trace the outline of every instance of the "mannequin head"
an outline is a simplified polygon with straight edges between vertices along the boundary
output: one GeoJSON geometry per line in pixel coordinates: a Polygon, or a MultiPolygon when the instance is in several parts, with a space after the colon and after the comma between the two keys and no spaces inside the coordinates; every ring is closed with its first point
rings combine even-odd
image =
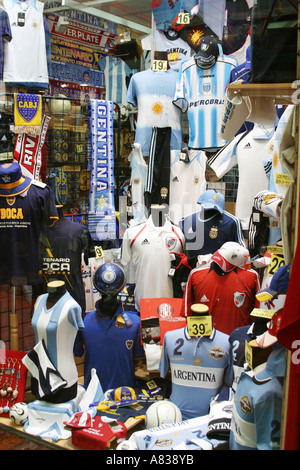
{"type": "Polygon", "coordinates": [[[191,307],[191,316],[203,316],[210,315],[208,306],[203,304],[199,304],[201,303],[197,304],[193,304],[191,307]]]}

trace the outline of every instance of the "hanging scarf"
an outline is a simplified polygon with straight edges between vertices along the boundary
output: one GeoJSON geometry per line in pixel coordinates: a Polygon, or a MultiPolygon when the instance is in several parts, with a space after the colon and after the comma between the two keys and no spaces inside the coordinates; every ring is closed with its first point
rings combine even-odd
{"type": "Polygon", "coordinates": [[[114,199],[114,189],[115,185],[114,178],[114,151],[113,128],[113,113],[114,105],[112,101],[98,100],[91,100],[91,110],[90,123],[92,150],[92,164],[90,180],[89,202],[88,223],[88,228],[93,240],[112,240],[116,238],[116,217],[114,199]]]}
{"type": "Polygon", "coordinates": [[[41,132],[39,135],[33,136],[23,133],[18,134],[16,140],[14,151],[14,160],[18,162],[22,169],[22,174],[29,177],[32,179],[39,180],[41,179],[42,157],[42,151],[48,129],[49,123],[51,119],[49,116],[43,115],[42,119],[41,128],[41,132]]]}

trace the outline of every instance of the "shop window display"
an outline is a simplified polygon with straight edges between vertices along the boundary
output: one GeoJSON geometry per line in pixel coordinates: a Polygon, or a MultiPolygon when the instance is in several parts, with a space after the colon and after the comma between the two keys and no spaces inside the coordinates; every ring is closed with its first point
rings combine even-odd
{"type": "Polygon", "coordinates": [[[285,420],[293,421],[287,402],[299,390],[292,352],[298,334],[289,327],[298,321],[289,313],[297,272],[297,174],[298,104],[295,99],[296,13],[294,2],[251,1],[178,2],[172,6],[167,0],[151,1],[152,29],[135,30],[80,10],[52,10],[51,2],[3,0],[0,12],[2,21],[0,126],[0,224],[3,238],[0,277],[0,360],[0,424],[59,448],[81,449],[154,450],[187,451],[225,449],[283,449],[293,439],[285,420]],[[18,379],[13,361],[22,354],[22,373],[18,379]],[[279,65],[283,56],[287,58],[285,78],[279,65]],[[270,43],[277,34],[276,47],[270,51],[270,43]],[[258,60],[263,49],[265,61],[258,60]]]}

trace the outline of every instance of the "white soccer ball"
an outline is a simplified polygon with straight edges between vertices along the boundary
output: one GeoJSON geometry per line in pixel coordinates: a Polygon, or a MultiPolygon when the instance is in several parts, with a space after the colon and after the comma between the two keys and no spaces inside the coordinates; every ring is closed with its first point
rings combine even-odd
{"type": "Polygon", "coordinates": [[[166,424],[168,424],[182,421],[182,417],[180,409],[173,403],[168,400],[159,400],[154,403],[148,408],[146,412],[145,423],[146,428],[148,429],[166,424]]]}
{"type": "Polygon", "coordinates": [[[119,105],[120,113],[120,121],[123,122],[127,120],[129,116],[129,111],[127,106],[121,103],[118,103],[118,106],[116,104],[114,107],[114,116],[113,114],[114,120],[118,120],[118,108],[119,105]]]}
{"type": "Polygon", "coordinates": [[[28,406],[26,403],[22,402],[17,402],[19,403],[16,403],[10,408],[9,415],[14,424],[21,426],[23,426],[28,419],[28,406]]]}
{"type": "Polygon", "coordinates": [[[116,450],[138,450],[138,448],[134,441],[128,440],[122,440],[124,441],[120,442],[116,448],[116,450]]]}

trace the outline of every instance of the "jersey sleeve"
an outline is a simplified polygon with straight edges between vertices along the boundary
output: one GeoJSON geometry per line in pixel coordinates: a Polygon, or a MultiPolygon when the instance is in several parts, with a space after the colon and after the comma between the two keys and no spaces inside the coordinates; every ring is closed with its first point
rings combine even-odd
{"type": "Polygon", "coordinates": [[[121,262],[123,266],[126,266],[127,264],[131,259],[132,252],[131,251],[131,241],[130,230],[128,229],[126,229],[123,237],[121,249],[121,262]]]}
{"type": "Polygon", "coordinates": [[[193,276],[192,270],[189,275],[183,297],[180,315],[181,316],[186,317],[184,316],[189,316],[188,312],[190,312],[191,306],[193,303],[193,291],[192,274],[193,276]]]}
{"type": "Polygon", "coordinates": [[[135,76],[133,75],[130,80],[128,88],[127,93],[126,101],[134,106],[137,106],[137,100],[136,83],[135,76]]]}
{"type": "Polygon", "coordinates": [[[84,328],[84,323],[82,319],[82,310],[80,306],[75,300],[73,304],[70,308],[68,312],[68,319],[69,323],[77,330],[80,330],[84,328]]]}
{"type": "Polygon", "coordinates": [[[277,394],[276,386],[267,392],[269,393],[264,394],[264,399],[258,403],[255,404],[254,415],[256,434],[256,446],[258,450],[279,450],[280,436],[281,411],[282,405],[282,398],[280,394],[277,394]]]}
{"type": "Polygon", "coordinates": [[[107,65],[107,58],[106,56],[102,56],[99,60],[98,63],[99,67],[102,72],[104,72],[107,65]]]}
{"type": "Polygon", "coordinates": [[[168,371],[169,367],[168,349],[167,346],[168,336],[168,332],[167,332],[164,337],[162,351],[162,353],[159,366],[160,375],[163,379],[165,377],[168,371]]]}
{"type": "Polygon", "coordinates": [[[1,8],[0,16],[1,34],[4,41],[10,42],[12,38],[12,34],[9,19],[8,14],[6,10],[2,9],[1,8]]]}
{"type": "Polygon", "coordinates": [[[175,94],[173,100],[173,104],[179,108],[180,108],[183,113],[187,112],[188,108],[188,101],[186,100],[184,86],[184,74],[183,70],[182,65],[182,63],[179,69],[177,78],[175,94]]]}
{"type": "Polygon", "coordinates": [[[238,163],[237,158],[237,145],[241,137],[240,135],[235,137],[218,152],[208,161],[208,164],[215,173],[218,178],[222,177],[232,169],[238,163]]]}
{"type": "Polygon", "coordinates": [[[226,368],[225,367],[224,380],[224,385],[231,387],[233,383],[234,377],[233,358],[232,352],[231,349],[231,344],[228,339],[229,344],[230,344],[229,348],[228,357],[228,364],[226,368]]]}

